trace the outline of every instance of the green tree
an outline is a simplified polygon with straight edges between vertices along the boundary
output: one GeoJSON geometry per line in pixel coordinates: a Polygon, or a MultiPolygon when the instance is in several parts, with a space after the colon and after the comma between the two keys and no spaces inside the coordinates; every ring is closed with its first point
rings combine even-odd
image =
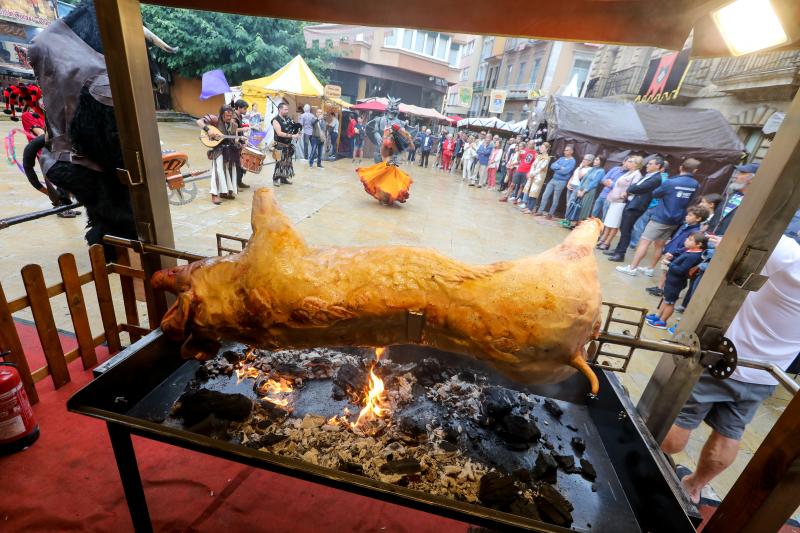
{"type": "Polygon", "coordinates": [[[238,85],[247,80],[272,74],[298,54],[302,56],[323,85],[327,82],[331,53],[329,49],[306,48],[303,32],[304,23],[286,20],[142,5],[142,13],[145,25],[170,45],[180,49],[174,56],[157,51],[157,60],[172,71],[186,77],[195,78],[210,70],[222,69],[230,85],[238,85]]]}

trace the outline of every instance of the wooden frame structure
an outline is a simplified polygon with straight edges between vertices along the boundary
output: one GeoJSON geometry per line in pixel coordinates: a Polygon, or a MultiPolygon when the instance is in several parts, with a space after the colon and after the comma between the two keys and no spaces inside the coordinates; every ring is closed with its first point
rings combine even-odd
{"type": "MultiPolygon", "coordinates": [[[[720,1],[608,2],[577,0],[548,7],[520,2],[506,2],[503,10],[489,4],[478,5],[465,16],[451,17],[464,6],[454,0],[414,0],[388,19],[385,6],[375,2],[314,0],[298,3],[285,3],[248,0],[223,5],[206,0],[152,0],[165,6],[232,11],[253,15],[373,25],[391,23],[396,25],[457,32],[488,33],[572,40],[586,40],[679,47],[695,20],[707,21],[711,9],[724,3],[720,1]],[[531,9],[536,10],[536,24],[528,19],[531,9]],[[646,34],[634,32],[635,28],[645,28],[646,34]],[[550,31],[531,36],[532,31],[550,31]]],[[[800,186],[796,179],[800,165],[800,96],[799,92],[758,173],[757,184],[747,195],[681,323],[681,330],[696,332],[704,348],[717,343],[750,290],[757,290],[764,280],[759,273],[800,203],[800,186]]],[[[105,49],[115,52],[106,56],[125,165],[119,175],[130,184],[139,240],[148,244],[175,247],[163,176],[153,101],[150,94],[148,69],[139,0],[97,1],[96,8],[105,49]]],[[[705,531],[722,531],[729,524],[748,524],[754,531],[790,516],[800,503],[800,439],[779,437],[798,425],[800,398],[797,394],[717,513],[705,531]],[[781,461],[769,460],[777,452],[781,461]],[[759,489],[750,495],[753,485],[759,489]]],[[[664,354],[637,407],[656,439],[662,440],[703,369],[699,361],[664,354]]],[[[24,275],[40,335],[52,348],[54,382],[66,379],[53,339],[54,329],[42,302],[47,295],[74,290],[86,278],[71,270],[62,285],[45,288],[38,270],[26,267],[24,275]]],[[[166,309],[167,297],[147,289],[151,323],[158,322],[166,309]]],[[[167,266],[161,255],[144,254],[142,276],[148,278],[155,270],[167,266]]],[[[702,30],[702,21],[695,31],[695,48],[711,51],[714,47],[702,30]]],[[[83,334],[78,353],[83,356],[94,341],[83,334]]],[[[107,316],[103,323],[110,343],[116,341],[112,326],[107,316]]],[[[130,267],[112,265],[110,270],[131,277],[130,267]]],[[[0,330],[11,315],[7,309],[0,309],[0,330]]],[[[789,16],[790,29],[796,41],[797,19],[789,16]]],[[[69,306],[80,316],[81,302],[69,306]]],[[[104,278],[98,266],[95,280],[104,278]]]]}

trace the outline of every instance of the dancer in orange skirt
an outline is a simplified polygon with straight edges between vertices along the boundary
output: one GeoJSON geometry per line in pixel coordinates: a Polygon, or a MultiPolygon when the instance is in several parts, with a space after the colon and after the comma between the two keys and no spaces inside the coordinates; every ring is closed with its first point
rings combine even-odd
{"type": "Polygon", "coordinates": [[[384,126],[382,139],[380,147],[380,154],[383,160],[369,167],[355,169],[367,193],[386,205],[391,205],[396,202],[404,202],[408,199],[410,186],[413,182],[409,175],[402,171],[398,166],[397,157],[409,147],[413,141],[411,136],[396,117],[399,109],[399,99],[389,97],[389,104],[387,108],[387,115],[382,116],[379,122],[379,126],[384,126]]]}

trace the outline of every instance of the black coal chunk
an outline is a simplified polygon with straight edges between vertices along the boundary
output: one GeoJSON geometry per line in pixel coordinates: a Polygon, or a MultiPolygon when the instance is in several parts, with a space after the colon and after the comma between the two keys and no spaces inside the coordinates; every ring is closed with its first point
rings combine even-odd
{"type": "Polygon", "coordinates": [[[503,507],[510,506],[515,499],[516,501],[518,494],[518,489],[516,486],[514,477],[497,472],[490,472],[481,477],[478,498],[485,505],[493,507],[503,507]]]}
{"type": "Polygon", "coordinates": [[[398,421],[398,427],[402,433],[409,437],[419,440],[422,436],[427,437],[427,430],[425,420],[417,415],[420,413],[413,412],[407,413],[401,416],[398,421]]]}
{"type": "Polygon", "coordinates": [[[341,471],[359,475],[365,475],[362,465],[356,463],[344,461],[340,461],[337,468],[341,471]]]}
{"type": "Polygon", "coordinates": [[[484,389],[481,398],[481,402],[484,413],[488,416],[498,419],[511,412],[515,405],[515,401],[511,391],[502,387],[496,386],[491,386],[484,389]]]}
{"type": "Polygon", "coordinates": [[[244,358],[244,354],[233,350],[227,350],[222,353],[222,357],[223,357],[231,364],[235,364],[244,358]]]}
{"type": "Polygon", "coordinates": [[[564,472],[572,474],[581,472],[580,468],[575,465],[575,461],[573,456],[569,455],[560,455],[554,454],[554,457],[559,466],[561,467],[564,472]]]}
{"type": "Polygon", "coordinates": [[[562,408],[552,399],[546,399],[544,402],[544,406],[547,411],[554,417],[558,419],[562,416],[563,412],[562,408]]]}
{"type": "Polygon", "coordinates": [[[439,360],[434,358],[427,358],[420,361],[411,372],[420,384],[424,386],[431,386],[446,379],[446,375],[442,366],[439,360]]]}
{"type": "Polygon", "coordinates": [[[581,474],[584,478],[590,481],[594,481],[596,479],[597,475],[596,471],[593,465],[587,459],[581,458],[580,460],[581,474]]]}
{"type": "Polygon", "coordinates": [[[421,472],[421,466],[419,462],[416,458],[411,457],[402,459],[388,461],[388,462],[380,466],[380,471],[385,474],[401,474],[405,475],[418,473],[421,472]]]}
{"type": "Polygon", "coordinates": [[[241,394],[229,394],[203,389],[186,391],[179,399],[174,414],[182,418],[187,426],[193,426],[212,414],[221,419],[232,421],[242,421],[248,417],[252,409],[252,400],[241,394]]]}
{"type": "Polygon", "coordinates": [[[351,363],[344,363],[337,371],[333,379],[333,390],[332,394],[334,399],[339,400],[359,398],[363,395],[363,391],[367,389],[368,383],[368,375],[364,368],[355,365],[351,363]]]}
{"type": "Polygon", "coordinates": [[[514,514],[536,520],[541,520],[541,517],[539,513],[538,508],[535,503],[529,502],[522,498],[518,498],[509,506],[508,511],[514,514]]]}
{"type": "Polygon", "coordinates": [[[558,465],[556,461],[550,453],[543,451],[541,451],[538,456],[533,471],[533,475],[534,479],[548,483],[553,484],[557,483],[557,471],[558,465]]]}
{"type": "Polygon", "coordinates": [[[537,492],[534,498],[538,508],[539,513],[544,520],[553,524],[567,527],[571,525],[573,521],[571,513],[573,509],[572,504],[567,500],[554,488],[548,484],[540,484],[537,492]]]}
{"type": "Polygon", "coordinates": [[[580,455],[585,451],[586,447],[585,441],[579,437],[573,437],[571,440],[571,444],[576,453],[580,455]]]}
{"type": "Polygon", "coordinates": [[[264,419],[259,421],[256,425],[257,428],[263,430],[267,429],[270,425],[272,425],[273,421],[268,419],[264,419]]]}
{"type": "Polygon", "coordinates": [[[528,483],[532,481],[531,472],[524,468],[519,468],[513,472],[514,476],[519,482],[524,483],[528,483]]]}
{"type": "Polygon", "coordinates": [[[571,424],[566,424],[566,427],[572,431],[575,432],[579,431],[577,430],[579,429],[575,426],[571,424]]]}
{"type": "Polygon", "coordinates": [[[260,400],[258,402],[262,412],[269,420],[276,421],[282,420],[288,416],[288,411],[279,406],[274,403],[267,400],[260,400]]]}
{"type": "Polygon", "coordinates": [[[502,418],[498,427],[498,434],[514,449],[527,449],[531,443],[538,441],[541,436],[541,432],[533,421],[527,419],[521,415],[511,414],[507,414],[502,418]]]}
{"type": "Polygon", "coordinates": [[[274,434],[265,434],[256,439],[253,439],[247,442],[247,447],[258,449],[264,447],[268,447],[273,445],[286,439],[287,437],[286,435],[274,434]]]}
{"type": "Polygon", "coordinates": [[[476,375],[472,372],[467,370],[462,370],[458,375],[459,379],[468,383],[475,383],[476,379],[476,375]]]}

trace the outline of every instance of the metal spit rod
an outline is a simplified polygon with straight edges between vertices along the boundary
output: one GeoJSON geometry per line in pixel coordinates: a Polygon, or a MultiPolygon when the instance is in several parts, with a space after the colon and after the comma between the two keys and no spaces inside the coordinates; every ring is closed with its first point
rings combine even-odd
{"type": "Polygon", "coordinates": [[[171,248],[153,244],[145,243],[141,241],[106,235],[103,240],[108,244],[130,248],[139,253],[152,253],[189,261],[196,261],[208,258],[207,257],[189,252],[178,250],[171,248]]]}
{"type": "Polygon", "coordinates": [[[47,216],[82,207],[82,204],[77,202],[71,204],[52,208],[21,215],[0,219],[0,230],[17,224],[42,218],[47,216]]]}
{"type": "Polygon", "coordinates": [[[737,362],[737,366],[758,369],[767,371],[787,389],[794,395],[800,392],[800,385],[783,370],[773,363],[748,359],[738,358],[737,362]]]}

